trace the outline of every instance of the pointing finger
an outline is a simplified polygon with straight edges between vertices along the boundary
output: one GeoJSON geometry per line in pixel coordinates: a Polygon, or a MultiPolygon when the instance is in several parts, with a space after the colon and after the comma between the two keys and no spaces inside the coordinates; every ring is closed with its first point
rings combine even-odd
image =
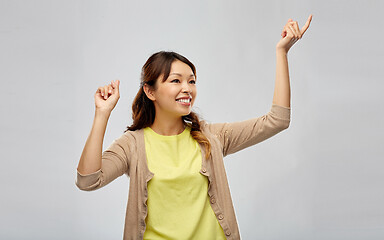
{"type": "Polygon", "coordinates": [[[305,33],[309,26],[312,19],[312,13],[308,18],[308,19],[304,26],[302,27],[301,32],[302,35],[305,33]]]}
{"type": "Polygon", "coordinates": [[[115,82],[117,93],[119,93],[119,90],[120,80],[116,80],[115,82]]]}
{"type": "Polygon", "coordinates": [[[119,85],[120,81],[118,80],[114,80],[116,81],[112,81],[112,86],[114,90],[118,95],[119,93],[119,85]]]}

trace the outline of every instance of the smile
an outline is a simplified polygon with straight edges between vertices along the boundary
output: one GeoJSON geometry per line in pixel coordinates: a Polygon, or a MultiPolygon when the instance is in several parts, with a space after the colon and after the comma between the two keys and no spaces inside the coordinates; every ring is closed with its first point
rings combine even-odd
{"type": "Polygon", "coordinates": [[[178,99],[175,101],[186,103],[190,103],[191,99],[178,99]]]}
{"type": "Polygon", "coordinates": [[[177,99],[176,101],[182,105],[186,106],[190,106],[191,104],[191,99],[177,99]]]}

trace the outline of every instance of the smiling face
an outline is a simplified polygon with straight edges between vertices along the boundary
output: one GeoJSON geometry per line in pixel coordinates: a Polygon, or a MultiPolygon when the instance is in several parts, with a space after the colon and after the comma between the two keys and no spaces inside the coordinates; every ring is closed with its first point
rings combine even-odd
{"type": "Polygon", "coordinates": [[[155,89],[153,90],[149,89],[146,85],[145,91],[149,99],[153,101],[156,111],[156,115],[160,115],[170,117],[179,117],[187,115],[191,112],[197,93],[196,90],[196,80],[192,70],[189,66],[181,61],[177,60],[172,63],[170,73],[167,79],[163,83],[163,74],[158,78],[156,82],[155,89]]]}

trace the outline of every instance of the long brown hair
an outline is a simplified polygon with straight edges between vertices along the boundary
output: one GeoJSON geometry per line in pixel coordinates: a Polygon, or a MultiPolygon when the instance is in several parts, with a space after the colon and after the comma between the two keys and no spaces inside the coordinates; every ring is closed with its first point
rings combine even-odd
{"type": "MultiPolygon", "coordinates": [[[[161,51],[150,56],[142,68],[140,88],[132,104],[132,114],[133,124],[127,127],[127,130],[133,131],[151,126],[155,119],[155,107],[152,101],[146,95],[143,89],[144,84],[146,84],[151,88],[155,88],[156,81],[162,74],[163,76],[162,83],[169,77],[171,66],[174,61],[178,60],[188,65],[192,70],[196,78],[196,68],[188,59],[181,55],[174,52],[161,51]]],[[[191,127],[191,136],[199,143],[205,147],[206,159],[209,159],[211,151],[211,146],[209,141],[201,131],[200,126],[199,116],[195,113],[191,111],[188,115],[181,117],[185,125],[191,127]]]]}

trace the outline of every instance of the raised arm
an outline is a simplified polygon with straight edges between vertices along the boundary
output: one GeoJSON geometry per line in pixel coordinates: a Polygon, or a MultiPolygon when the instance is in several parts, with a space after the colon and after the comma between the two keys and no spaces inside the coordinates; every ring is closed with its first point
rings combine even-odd
{"type": "Polygon", "coordinates": [[[102,161],[102,148],[104,136],[108,120],[111,112],[115,106],[119,98],[119,80],[103,87],[98,88],[95,94],[95,114],[92,128],[85,145],[81,156],[79,162],[77,170],[80,174],[85,175],[93,173],[101,169],[102,161]]]}
{"type": "Polygon", "coordinates": [[[290,121],[290,86],[288,68],[287,54],[289,50],[298,39],[300,39],[308,28],[312,18],[311,14],[303,28],[299,30],[297,22],[293,22],[290,18],[281,35],[282,37],[276,47],[277,62],[276,65],[276,77],[273,101],[271,109],[268,113],[263,116],[243,121],[228,123],[223,123],[207,124],[207,128],[214,134],[221,143],[224,156],[231,154],[263,141],[275,135],[281,131],[289,127],[290,121]]]}
{"type": "Polygon", "coordinates": [[[281,35],[282,39],[278,43],[276,47],[276,73],[275,86],[273,100],[273,104],[274,104],[286,107],[290,107],[290,84],[289,75],[288,62],[287,55],[289,50],[303,35],[308,28],[312,19],[312,15],[310,15],[307,21],[301,30],[300,30],[296,21],[289,19],[283,30],[281,35]]]}

